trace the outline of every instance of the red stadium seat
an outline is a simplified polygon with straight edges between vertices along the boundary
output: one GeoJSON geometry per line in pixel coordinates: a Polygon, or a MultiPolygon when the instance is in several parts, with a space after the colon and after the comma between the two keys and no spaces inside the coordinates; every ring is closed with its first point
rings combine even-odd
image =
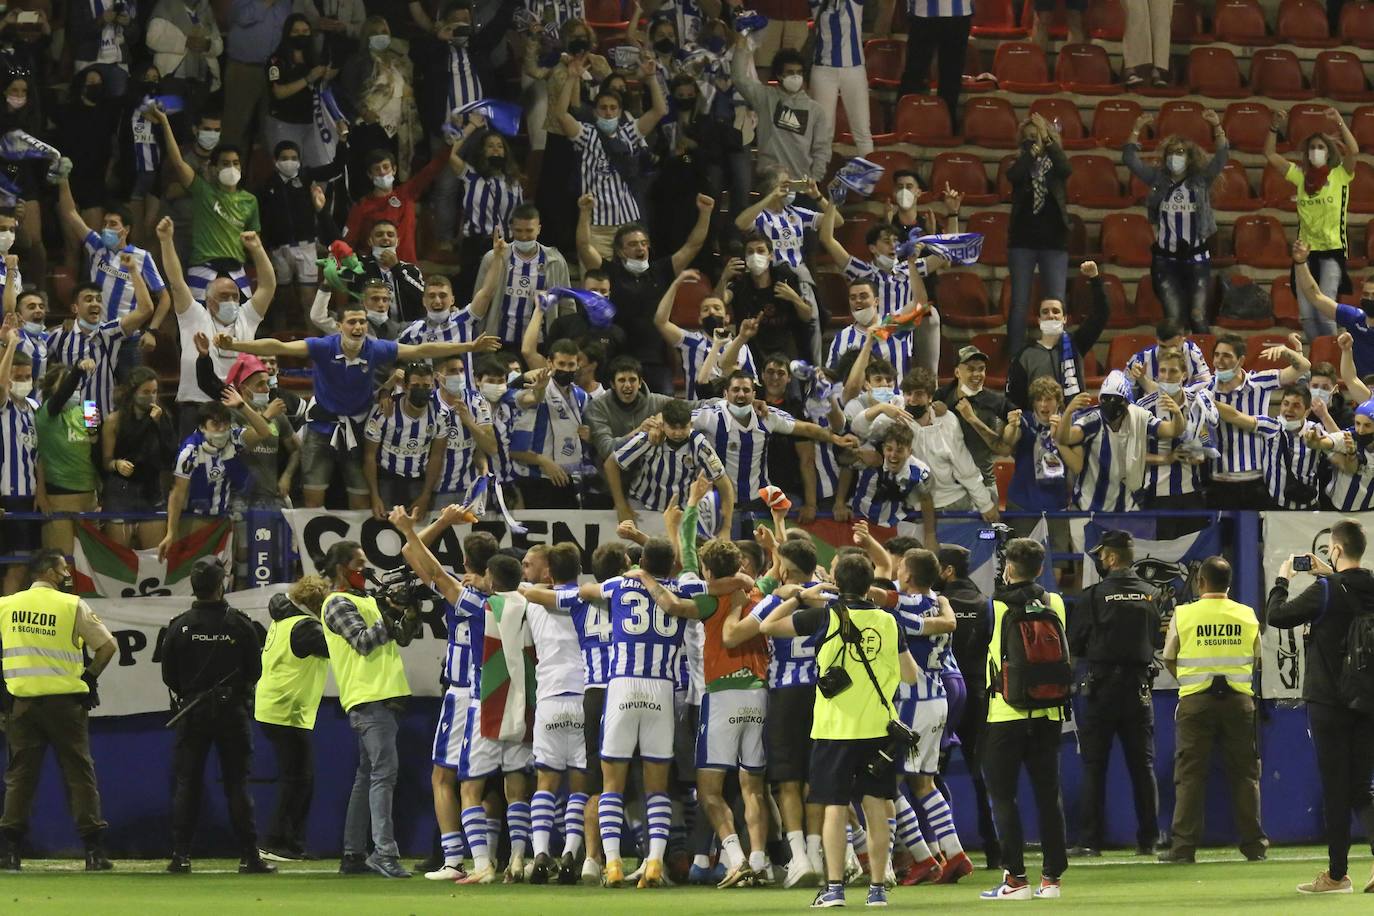
{"type": "Polygon", "coordinates": [[[1098,363],[1095,350],[1090,349],[1084,356],[1084,372],[1086,389],[1090,391],[1099,390],[1106,378],[1106,373],[1102,371],[1098,363]]]}
{"type": "Polygon", "coordinates": [[[1102,155],[1076,155],[1069,158],[1073,170],[1066,182],[1067,196],[1070,204],[1095,208],[1112,209],[1129,206],[1131,199],[1122,193],[1121,183],[1118,177],[1114,160],[1102,155]]]}
{"type": "Polygon", "coordinates": [[[1105,49],[1095,44],[1076,43],[1062,46],[1058,52],[1055,77],[1064,91],[1082,94],[1114,94],[1121,89],[1115,82],[1110,60],[1105,49]]]}
{"type": "Polygon", "coordinates": [[[975,329],[988,329],[1002,326],[1006,321],[1005,312],[992,304],[985,281],[978,274],[966,271],[942,271],[937,276],[937,295],[942,321],[956,327],[975,329]]]}
{"type": "Polygon", "coordinates": [[[1289,109],[1284,137],[1292,148],[1301,148],[1307,137],[1314,133],[1329,133],[1330,123],[1327,116],[1329,105],[1322,103],[1301,103],[1289,109]]]}
{"type": "Polygon", "coordinates": [[[1272,280],[1270,295],[1273,307],[1275,323],[1294,330],[1301,330],[1300,309],[1291,282],[1290,274],[1285,273],[1272,280]]]}
{"type": "Polygon", "coordinates": [[[990,191],[984,162],[978,156],[959,152],[939,153],[932,165],[928,195],[932,200],[941,193],[946,183],[964,194],[964,203],[973,206],[983,206],[997,203],[997,195],[990,191]]]}
{"type": "MultiPolygon", "coordinates": [[[[895,142],[896,136],[886,131],[886,110],[877,96],[870,94],[868,99],[870,122],[870,130],[874,144],[878,146],[887,145],[895,142]]],[[[853,137],[846,110],[842,100],[837,100],[836,112],[835,138],[839,143],[853,144],[853,137]]]]}
{"type": "Polygon", "coordinates": [[[1029,113],[1041,115],[1058,133],[1060,141],[1064,148],[1072,150],[1089,149],[1096,145],[1096,141],[1088,135],[1076,103],[1071,99],[1060,97],[1036,99],[1030,106],[1029,113]]]}
{"type": "Polygon", "coordinates": [[[1294,52],[1285,48],[1257,48],[1251,58],[1248,84],[1255,95],[1284,100],[1300,100],[1312,98],[1314,93],[1306,87],[1300,62],[1294,52]]]}
{"type": "Polygon", "coordinates": [[[700,304],[703,299],[712,294],[712,285],[703,277],[693,281],[685,281],[679,284],[671,312],[671,320],[680,327],[696,329],[700,327],[700,304]]]}
{"type": "Polygon", "coordinates": [[[1138,279],[1134,303],[1134,317],[1136,325],[1155,326],[1163,320],[1164,314],[1162,305],[1154,289],[1150,276],[1148,274],[1138,279]]]}
{"type": "Polygon", "coordinates": [[[1123,146],[1135,123],[1142,113],[1142,109],[1139,103],[1129,99],[1116,98],[1100,100],[1095,109],[1092,121],[1092,133],[1099,146],[1118,150],[1123,146]]]}
{"type": "Polygon", "coordinates": [[[995,267],[1003,267],[1008,265],[1008,252],[1009,212],[985,211],[971,215],[967,222],[967,231],[982,233],[984,240],[979,263],[995,267]]]}
{"type": "MultiPolygon", "coordinates": [[[[1125,20],[1124,6],[1120,0],[1099,0],[1099,2],[1090,3],[1085,13],[1084,27],[1092,38],[1107,41],[1121,41],[1124,32],[1125,20]]],[[[1059,54],[1063,53],[1062,47],[1059,54]]]]}
{"type": "Polygon", "coordinates": [[[622,0],[587,0],[585,7],[586,21],[590,27],[599,32],[624,32],[629,27],[629,21],[626,5],[622,0]]]}
{"type": "Polygon", "coordinates": [[[1350,120],[1350,129],[1362,151],[1374,149],[1374,104],[1358,107],[1353,113],[1350,120]]]}
{"type": "Polygon", "coordinates": [[[1213,25],[1217,40],[1240,45],[1269,45],[1271,41],[1267,31],[1264,10],[1256,0],[1218,0],[1213,19],[1213,25]]]}
{"type": "Polygon", "coordinates": [[[883,167],[884,171],[868,198],[885,202],[893,192],[893,174],[899,170],[917,171],[916,161],[910,154],[899,150],[875,150],[866,157],[872,162],[883,167]]]}
{"type": "Polygon", "coordinates": [[[1222,117],[1222,125],[1232,149],[1252,153],[1261,153],[1267,139],[1271,123],[1271,110],[1262,103],[1248,102],[1236,102],[1228,105],[1222,117]]]}
{"type": "Polygon", "coordinates": [[[1213,46],[1194,47],[1189,53],[1187,73],[1187,84],[1191,92],[1217,98],[1237,98],[1249,96],[1249,92],[1244,86],[1239,66],[1233,53],[1225,47],[1213,46]]]}
{"type": "MultiPolygon", "coordinates": [[[[1109,312],[1108,328],[1113,329],[1133,327],[1136,323],[1131,316],[1131,310],[1128,306],[1124,285],[1118,276],[1108,273],[1099,273],[1107,297],[1109,312]]],[[[1069,284],[1067,307],[1071,324],[1082,323],[1092,312],[1092,296],[1091,281],[1076,270],[1069,284]]]]}
{"type": "Polygon", "coordinates": [[[1346,2],[1341,8],[1338,32],[1348,42],[1363,47],[1374,47],[1374,3],[1366,0],[1359,2],[1346,2]]]}
{"type": "Polygon", "coordinates": [[[1124,371],[1129,360],[1134,354],[1157,343],[1156,337],[1152,334],[1120,334],[1111,339],[1108,350],[1107,366],[1109,370],[1116,369],[1124,371]]]}
{"type": "Polygon", "coordinates": [[[1322,362],[1329,363],[1339,370],[1341,351],[1336,336],[1325,335],[1316,338],[1311,344],[1310,361],[1315,365],[1322,362]]]}
{"type": "MultiPolygon", "coordinates": [[[[998,459],[993,466],[995,480],[998,492],[998,505],[999,511],[1005,511],[1007,507],[1007,500],[1011,483],[1015,470],[1015,462],[1005,459],[998,459]]],[[[942,371],[941,378],[945,375],[942,371]]]]}
{"type": "Polygon", "coordinates": [[[1294,212],[1296,208],[1296,188],[1284,178],[1283,173],[1266,164],[1262,172],[1259,198],[1266,207],[1294,212]]]}
{"type": "Polygon", "coordinates": [[[1007,203],[1011,202],[1013,190],[1008,177],[1008,171],[1017,159],[1017,155],[1006,155],[1000,160],[995,180],[995,186],[998,198],[1002,202],[1007,203]]]}
{"type": "Polygon", "coordinates": [[[963,141],[953,134],[949,110],[943,99],[929,95],[905,95],[898,100],[893,131],[899,141],[924,146],[955,146],[963,141]]]}
{"type": "Polygon", "coordinates": [[[1248,214],[1237,219],[1234,227],[1233,246],[1238,262],[1248,266],[1264,268],[1287,268],[1291,262],[1288,243],[1283,227],[1275,217],[1264,214],[1248,214]]]}
{"type": "Polygon", "coordinates": [[[1207,43],[1213,40],[1213,36],[1204,32],[1202,13],[1191,0],[1174,0],[1171,24],[1171,38],[1173,42],[1188,43],[1207,43]]]}
{"type": "Polygon", "coordinates": [[[1364,160],[1356,160],[1354,167],[1354,177],[1349,189],[1349,210],[1358,213],[1367,213],[1374,212],[1374,166],[1364,160]]]}
{"type": "Polygon", "coordinates": [[[1248,371],[1262,371],[1270,369],[1282,369],[1287,367],[1287,360],[1278,360],[1266,359],[1261,356],[1262,352],[1268,348],[1274,346],[1287,346],[1287,334],[1277,333],[1262,333],[1249,336],[1246,341],[1246,356],[1244,362],[1244,368],[1248,371]]]}
{"type": "Polygon", "coordinates": [[[1262,200],[1256,198],[1250,186],[1245,167],[1235,159],[1229,159],[1225,165],[1222,172],[1212,187],[1212,203],[1215,209],[1228,210],[1252,211],[1260,208],[1263,204],[1262,200]]]}
{"type": "Polygon", "coordinates": [[[1154,239],[1154,232],[1143,212],[1109,213],[1102,220],[1101,231],[1103,260],[1109,263],[1133,267],[1148,267],[1151,262],[1151,249],[1154,239]]]}
{"type": "Polygon", "coordinates": [[[1329,50],[1318,53],[1313,72],[1313,88],[1319,96],[1342,101],[1368,101],[1374,98],[1374,93],[1370,92],[1364,70],[1365,65],[1356,53],[1346,50],[1329,50]]]}
{"type": "Polygon", "coordinates": [[[1276,17],[1275,34],[1279,39],[1300,47],[1335,47],[1342,43],[1340,39],[1331,37],[1325,0],[1281,0],[1276,17]]]}
{"type": "Polygon", "coordinates": [[[869,213],[862,213],[852,217],[846,217],[845,222],[835,230],[835,239],[850,255],[867,260],[872,256],[866,241],[866,235],[869,229],[880,222],[879,216],[869,213]]]}
{"type": "MultiPolygon", "coordinates": [[[[1066,3],[1062,0],[1055,0],[1046,18],[1048,36],[1055,40],[1062,40],[1066,38],[1068,32],[1066,3]]],[[[1032,4],[1022,4],[1021,26],[1026,29],[1028,33],[1032,30],[1036,14],[1032,4]]]]}
{"type": "MultiPolygon", "coordinates": [[[[1001,39],[1020,39],[1025,37],[1027,31],[1019,25],[1012,7],[1011,0],[981,0],[974,6],[971,32],[974,37],[1001,39]]],[[[899,8],[906,4],[897,4],[899,8]]]]}
{"type": "Polygon", "coordinates": [[[1018,118],[1010,102],[1002,97],[972,97],[965,104],[962,121],[964,140],[970,144],[996,148],[1015,148],[1018,129],[1018,118]]]}
{"type": "Polygon", "coordinates": [[[1162,105],[1154,124],[1155,141],[1151,146],[1171,136],[1176,135],[1192,141],[1204,149],[1210,150],[1214,147],[1213,130],[1202,117],[1204,109],[1201,104],[1189,101],[1170,101],[1162,105]]]}
{"type": "Polygon", "coordinates": [[[1076,264],[1084,260],[1100,260],[1100,252],[1089,251],[1087,228],[1083,219],[1078,213],[1070,212],[1068,216],[1068,248],[1070,264],[1076,264]]]}
{"type": "Polygon", "coordinates": [[[995,359],[1001,355],[1011,356],[1007,350],[1007,335],[1003,333],[991,333],[985,332],[972,335],[970,343],[984,353],[994,358],[992,363],[989,367],[989,378],[986,384],[995,389],[1005,387],[1005,374],[1000,375],[1001,384],[993,384],[991,372],[997,364],[1006,365],[1003,361],[995,359]]]}
{"type": "Polygon", "coordinates": [[[893,39],[873,39],[864,42],[864,56],[869,85],[875,88],[897,88],[901,82],[904,66],[906,42],[893,39]]]}
{"type": "Polygon", "coordinates": [[[993,72],[998,79],[999,86],[1003,91],[1031,93],[1054,92],[1058,87],[1050,81],[1048,66],[1044,52],[1038,45],[1027,42],[1003,42],[997,48],[994,59],[993,72]]]}

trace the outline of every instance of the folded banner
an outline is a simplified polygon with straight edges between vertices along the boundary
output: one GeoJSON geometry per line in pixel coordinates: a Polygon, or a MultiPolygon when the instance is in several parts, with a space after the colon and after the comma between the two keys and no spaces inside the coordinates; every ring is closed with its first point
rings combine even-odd
{"type": "Polygon", "coordinates": [[[44,159],[57,160],[61,158],[61,153],[54,147],[21,130],[12,130],[0,137],[0,158],[13,160],[34,159],[44,159]]]}
{"type": "Polygon", "coordinates": [[[608,298],[589,290],[563,287],[554,287],[539,295],[540,308],[547,309],[554,306],[560,298],[571,298],[583,308],[590,323],[597,328],[605,328],[610,326],[616,314],[616,308],[608,298]]]}
{"type": "Polygon", "coordinates": [[[849,160],[837,172],[828,187],[828,192],[832,202],[839,204],[844,202],[851,190],[863,196],[870,195],[885,170],[882,166],[860,157],[854,157],[849,160]]]}
{"type": "Polygon", "coordinates": [[[980,257],[984,239],[982,233],[937,234],[916,237],[917,229],[913,229],[907,240],[898,246],[896,253],[898,260],[906,259],[920,246],[924,246],[928,252],[945,257],[953,266],[966,266],[976,263],[980,257]]]}
{"type": "Polygon", "coordinates": [[[505,136],[512,137],[518,133],[522,110],[519,105],[505,101],[490,99],[480,99],[455,108],[450,115],[450,123],[454,121],[461,123],[463,116],[471,113],[483,116],[490,127],[505,136]]]}
{"type": "Polygon", "coordinates": [[[232,561],[232,521],[222,518],[200,528],[183,538],[172,543],[165,562],[159,559],[157,548],[137,550],[114,542],[92,522],[83,521],[78,524],[74,555],[74,576],[76,591],[85,597],[124,598],[191,595],[189,575],[194,562],[204,556],[216,556],[225,564],[232,561]]]}

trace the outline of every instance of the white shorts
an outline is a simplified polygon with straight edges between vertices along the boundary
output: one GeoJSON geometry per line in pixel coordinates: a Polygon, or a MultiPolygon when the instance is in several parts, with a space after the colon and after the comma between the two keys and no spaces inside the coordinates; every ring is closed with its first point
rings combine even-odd
{"type": "Polygon", "coordinates": [[[466,743],[466,721],[470,698],[470,689],[449,686],[442,699],[440,715],[433,742],[432,761],[435,765],[458,770],[466,743]]]}
{"type": "Polygon", "coordinates": [[[947,699],[941,698],[923,700],[907,699],[902,704],[902,720],[915,734],[915,744],[903,762],[903,772],[908,775],[936,775],[939,770],[939,758],[941,741],[947,717],[947,699]]]}
{"type": "Polygon", "coordinates": [[[657,762],[668,762],[673,758],[674,718],[674,684],[668,680],[651,678],[615,677],[608,683],[603,714],[601,755],[603,760],[628,761],[634,757],[637,748],[642,759],[657,762]]]}
{"type": "Polygon", "coordinates": [[[482,736],[480,730],[480,701],[474,699],[469,703],[466,722],[466,740],[458,768],[459,780],[482,779],[497,773],[519,772],[528,769],[532,762],[532,745],[516,742],[496,740],[482,736]]]}
{"type": "Polygon", "coordinates": [[[318,281],[318,269],[316,247],[313,241],[279,246],[270,250],[269,255],[278,284],[287,285],[294,282],[303,285],[315,285],[318,281]]]}
{"type": "Polygon", "coordinates": [[[767,691],[763,688],[749,689],[729,689],[705,693],[702,700],[696,747],[696,767],[702,768],[733,770],[739,768],[751,771],[762,771],[766,764],[764,727],[767,711],[767,691]]]}
{"type": "Polygon", "coordinates": [[[584,734],[583,695],[577,694],[542,699],[536,703],[533,745],[533,758],[536,768],[554,771],[586,768],[586,748],[584,734]]]}

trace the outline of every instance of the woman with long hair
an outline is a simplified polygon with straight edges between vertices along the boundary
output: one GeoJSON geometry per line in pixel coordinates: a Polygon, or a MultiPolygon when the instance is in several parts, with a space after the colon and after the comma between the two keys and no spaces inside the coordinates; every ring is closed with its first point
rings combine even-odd
{"type": "MultiPolygon", "coordinates": [[[[130,374],[129,380],[116,399],[116,408],[106,419],[101,429],[102,467],[104,474],[103,508],[107,512],[145,513],[163,511],[166,504],[165,477],[170,474],[178,445],[175,428],[168,414],[158,403],[158,375],[148,367],[136,367],[130,374]]],[[[128,521],[114,520],[106,528],[108,536],[118,543],[142,549],[156,547],[167,530],[165,519],[128,521]]]]}
{"type": "Polygon", "coordinates": [[[267,139],[266,148],[273,151],[283,140],[297,143],[304,168],[316,168],[328,163],[326,155],[332,152],[321,140],[315,117],[316,97],[319,87],[338,73],[322,52],[316,52],[310,22],[301,13],[292,13],[286,20],[278,49],[269,59],[266,65],[270,96],[264,130],[267,139]]]}
{"type": "Polygon", "coordinates": [[[507,236],[511,214],[524,200],[519,166],[508,139],[494,130],[487,128],[485,119],[479,115],[469,115],[469,124],[460,131],[453,142],[450,166],[461,182],[462,239],[459,250],[460,271],[454,290],[456,302],[471,302],[477,271],[484,255],[491,250],[493,233],[499,230],[507,236]]]}
{"type": "MultiPolygon", "coordinates": [[[[82,395],[82,388],[88,375],[95,370],[95,361],[85,357],[75,367],[59,364],[52,365],[44,374],[41,388],[45,397],[35,417],[39,461],[42,472],[38,500],[54,513],[82,513],[97,510],[97,474],[94,448],[98,435],[99,418],[88,415],[82,395]]],[[[43,526],[42,547],[59,549],[65,555],[72,556],[75,537],[75,522],[69,519],[51,519],[43,526]]]]}
{"type": "Polygon", "coordinates": [[[409,42],[392,36],[387,20],[380,16],[370,16],[363,23],[360,36],[364,48],[350,57],[343,65],[338,80],[340,99],[352,112],[354,121],[350,134],[350,149],[356,152],[388,148],[395,156],[398,183],[407,180],[422,131],[414,91],[414,67],[409,55],[409,42]]]}

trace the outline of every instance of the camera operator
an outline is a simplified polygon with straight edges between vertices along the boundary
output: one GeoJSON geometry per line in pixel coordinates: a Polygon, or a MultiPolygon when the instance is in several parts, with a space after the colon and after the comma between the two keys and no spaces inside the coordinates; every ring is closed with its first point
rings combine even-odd
{"type": "Polygon", "coordinates": [[[809,771],[812,802],[825,805],[823,836],[827,885],[818,892],[813,907],[843,906],[846,830],[850,803],[861,800],[868,829],[870,880],[867,903],[885,907],[887,900],[885,883],[890,836],[888,820],[897,791],[897,763],[911,746],[911,732],[894,719],[893,702],[899,682],[915,684],[920,671],[899,637],[896,619],[890,612],[877,608],[866,598],[875,576],[872,561],[862,554],[845,554],[836,560],[833,572],[835,587],[814,585],[777,605],[759,627],[769,637],[795,637],[826,633],[816,655],[819,672],[811,736],[814,740],[809,771]]]}
{"type": "Polygon", "coordinates": [[[173,853],[167,871],[178,875],[191,872],[190,852],[200,807],[205,765],[212,745],[217,749],[231,824],[240,850],[239,873],[258,874],[275,872],[277,867],[263,860],[258,852],[253,803],[247,788],[252,755],[250,698],[262,672],[262,641],[257,628],[244,614],[230,607],[223,598],[227,569],[213,556],[196,560],[189,579],[195,599],[190,610],[170,621],[163,647],[162,677],[173,696],[176,730],[173,764],[175,782],[172,817],[173,853]]]}
{"type": "MultiPolygon", "coordinates": [[[[1374,767],[1374,696],[1369,695],[1367,679],[1364,691],[1349,689],[1351,684],[1342,682],[1353,624],[1358,619],[1374,615],[1374,576],[1360,565],[1368,540],[1361,523],[1345,518],[1331,526],[1328,565],[1313,555],[1307,555],[1312,575],[1319,577],[1300,594],[1289,600],[1289,583],[1295,568],[1291,557],[1281,568],[1266,605],[1266,624],[1283,628],[1311,625],[1307,637],[1303,694],[1321,782],[1329,861],[1329,869],[1297,889],[1302,893],[1350,893],[1353,887],[1347,871],[1352,811],[1363,823],[1366,838],[1374,837],[1374,802],[1371,798],[1371,773],[1374,767]]],[[[1374,873],[1363,890],[1374,893],[1374,873]]],[[[1368,632],[1371,623],[1367,618],[1358,625],[1368,632]]]]}
{"type": "Polygon", "coordinates": [[[378,599],[366,594],[367,560],[359,543],[345,540],[333,543],[319,568],[334,589],[324,601],[324,633],[341,704],[359,741],[359,762],[347,809],[341,874],[361,874],[370,870],[389,878],[408,878],[411,874],[400,864],[392,817],[392,803],[399,770],[397,737],[403,700],[411,694],[397,646],[407,645],[419,631],[418,606],[397,607],[384,597],[385,611],[378,599]],[[369,829],[375,851],[366,855],[369,829]]]}

